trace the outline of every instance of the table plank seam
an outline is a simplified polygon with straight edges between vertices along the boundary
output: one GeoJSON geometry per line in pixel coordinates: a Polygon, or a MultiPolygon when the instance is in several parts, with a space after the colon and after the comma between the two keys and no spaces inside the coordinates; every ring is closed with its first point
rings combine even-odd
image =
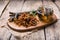
{"type": "Polygon", "coordinates": [[[5,10],[10,2],[9,0],[8,2],[4,8],[0,16],[0,19],[3,14],[5,10]]]}
{"type": "Polygon", "coordinates": [[[60,10],[59,6],[55,3],[54,3],[57,7],[59,10],[60,12],[60,10]]]}
{"type": "Polygon", "coordinates": [[[12,36],[12,34],[11,34],[8,40],[10,40],[12,36]]]}
{"type": "Polygon", "coordinates": [[[46,35],[45,26],[44,28],[44,32],[45,40],[46,40],[46,35]]]}

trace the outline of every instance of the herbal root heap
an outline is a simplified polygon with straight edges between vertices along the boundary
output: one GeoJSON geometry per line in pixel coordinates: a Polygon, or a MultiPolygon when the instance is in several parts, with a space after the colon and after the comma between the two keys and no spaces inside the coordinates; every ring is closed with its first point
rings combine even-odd
{"type": "Polygon", "coordinates": [[[39,9],[37,9],[36,11],[30,11],[30,12],[22,12],[22,13],[12,13],[12,12],[10,12],[10,18],[8,19],[9,20],[9,22],[13,22],[19,26],[30,27],[30,26],[36,26],[38,24],[39,21],[46,22],[46,23],[51,22],[52,19],[53,11],[51,8],[43,8],[43,7],[39,7],[39,9]],[[36,18],[37,15],[38,19],[36,18]],[[38,19],[40,19],[38,20],[38,19]]]}

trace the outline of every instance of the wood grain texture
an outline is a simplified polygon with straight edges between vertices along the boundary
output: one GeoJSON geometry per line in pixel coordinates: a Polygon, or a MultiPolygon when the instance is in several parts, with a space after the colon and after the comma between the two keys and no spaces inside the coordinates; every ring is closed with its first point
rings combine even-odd
{"type": "MultiPolygon", "coordinates": [[[[57,35],[55,36],[57,36],[56,39],[59,40],[60,40],[60,18],[57,23],[53,25],[58,28],[55,29],[57,35]]],[[[57,1],[55,2],[59,9],[60,12],[60,1],[57,1]]]]}
{"type": "Polygon", "coordinates": [[[24,37],[24,38],[21,39],[23,40],[45,40],[44,35],[44,34],[43,30],[39,30],[39,31],[33,33],[24,37]]]}
{"type": "Polygon", "coordinates": [[[2,13],[9,1],[2,1],[0,0],[0,17],[2,13]]]}
{"type": "Polygon", "coordinates": [[[8,30],[9,29],[4,28],[0,28],[0,40],[9,40],[9,38],[11,34],[8,30]]]}
{"type": "MultiPolygon", "coordinates": [[[[58,28],[60,27],[58,25],[60,25],[60,24],[57,23],[60,23],[59,20],[58,21],[56,24],[54,24],[46,28],[45,28],[46,40],[59,40],[60,38],[57,36],[60,35],[60,33],[58,33],[58,31],[59,29],[58,28]],[[58,24],[58,25],[57,24],[58,24]]],[[[48,2],[46,1],[44,2],[45,5],[51,6],[53,9],[54,10],[54,14],[56,14],[57,17],[58,17],[58,19],[59,19],[59,16],[60,14],[58,13],[59,11],[57,7],[53,2],[49,1],[48,2]]]]}
{"type": "Polygon", "coordinates": [[[27,0],[29,1],[25,2],[24,7],[23,5],[22,11],[30,11],[38,9],[38,7],[41,7],[42,6],[42,2],[41,1],[37,1],[29,0],[31,1],[27,0]]]}
{"type": "Polygon", "coordinates": [[[17,3],[16,1],[11,1],[7,7],[1,18],[1,23],[0,23],[0,26],[1,26],[1,24],[3,25],[5,25],[8,20],[9,17],[9,12],[20,12],[21,11],[22,5],[23,4],[23,1],[18,1],[17,3]],[[2,23],[3,21],[4,23],[2,23]],[[19,5],[18,4],[19,4],[19,5]],[[4,21],[5,21],[5,22],[4,21]]]}
{"type": "Polygon", "coordinates": [[[59,9],[60,12],[60,1],[56,1],[55,3],[59,9]]]}
{"type": "Polygon", "coordinates": [[[60,40],[60,20],[58,20],[58,22],[54,24],[55,30],[55,38],[56,40],[60,40]]]}
{"type": "MultiPolygon", "coordinates": [[[[49,1],[50,2],[44,1],[43,2],[44,7],[46,5],[51,6],[53,8],[54,12],[58,18],[58,22],[46,28],[45,29],[45,37],[44,34],[44,29],[42,29],[36,32],[34,32],[26,36],[22,37],[15,37],[13,34],[12,36],[10,32],[6,27],[7,27],[6,22],[7,24],[7,20],[9,16],[9,12],[11,11],[14,12],[27,11],[36,10],[39,6],[43,6],[42,5],[41,1],[32,1],[28,0],[24,3],[25,2],[23,1],[19,0],[21,1],[11,1],[7,7],[1,18],[0,25],[0,35],[0,40],[10,40],[8,39],[12,40],[60,40],[60,13],[57,7],[53,2],[49,1]],[[3,27],[1,27],[1,26],[5,26],[3,27]],[[23,2],[24,4],[23,6],[23,2]],[[18,6],[18,4],[19,4],[19,5],[18,6]],[[10,39],[10,37],[11,37],[11,38],[10,39]],[[46,38],[47,39],[45,39],[45,38],[46,38]]],[[[59,4],[60,6],[60,4],[57,3],[59,2],[56,2],[58,6],[60,7],[59,4]]]]}
{"type": "Polygon", "coordinates": [[[13,36],[12,35],[10,40],[19,40],[17,39],[13,36]]]}
{"type": "Polygon", "coordinates": [[[10,11],[15,12],[20,12],[23,5],[23,2],[25,1],[11,1],[9,4],[1,17],[0,25],[1,30],[3,32],[0,33],[1,37],[0,35],[1,39],[6,40],[14,39],[14,36],[13,38],[9,38],[12,36],[11,33],[7,27],[7,22],[9,17],[9,13],[10,11]],[[5,26],[3,27],[1,27],[1,26],[5,26]],[[2,24],[2,22],[3,22],[3,23],[2,24]],[[4,30],[4,28],[5,28],[5,29],[4,30]],[[8,30],[7,31],[7,29],[8,29],[8,30]],[[9,35],[10,35],[10,36],[9,37],[9,35]]]}

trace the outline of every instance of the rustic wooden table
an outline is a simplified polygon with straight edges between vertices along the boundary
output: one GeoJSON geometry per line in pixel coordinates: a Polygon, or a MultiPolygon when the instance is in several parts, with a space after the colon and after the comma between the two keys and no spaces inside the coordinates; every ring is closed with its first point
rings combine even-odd
{"type": "Polygon", "coordinates": [[[43,3],[42,0],[19,0],[17,1],[17,0],[9,1],[9,0],[6,0],[6,1],[0,1],[0,40],[60,40],[60,1],[58,0],[56,2],[53,3],[52,1],[49,0],[49,1],[43,0],[43,3]],[[11,10],[12,12],[30,11],[30,10],[36,10],[38,7],[43,5],[43,6],[46,6],[47,5],[47,6],[51,6],[53,8],[54,11],[54,14],[56,14],[58,20],[57,23],[53,24],[53,25],[48,26],[48,27],[41,29],[28,35],[23,37],[16,37],[9,31],[9,29],[7,28],[8,26],[7,26],[7,21],[9,16],[9,13],[11,10]],[[6,26],[7,26],[7,27],[6,26]]]}

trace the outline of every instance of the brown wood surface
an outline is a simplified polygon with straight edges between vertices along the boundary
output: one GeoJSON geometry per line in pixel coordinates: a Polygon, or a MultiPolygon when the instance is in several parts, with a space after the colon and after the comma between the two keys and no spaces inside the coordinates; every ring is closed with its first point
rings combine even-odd
{"type": "MultiPolygon", "coordinates": [[[[23,5],[23,2],[25,1],[21,1],[15,2],[17,1],[11,1],[9,4],[1,17],[1,22],[0,20],[1,24],[0,22],[0,28],[1,28],[0,32],[2,33],[0,33],[1,37],[0,35],[1,39],[6,40],[10,40],[12,35],[7,27],[6,23],[7,25],[7,20],[9,16],[9,12],[11,11],[14,12],[19,11],[20,12],[23,5]],[[1,27],[1,26],[5,26],[3,27],[1,27]],[[18,4],[19,4],[19,5],[18,6],[18,4]],[[3,23],[2,24],[2,22],[3,22],[3,23]]],[[[11,38],[14,39],[14,38],[15,37],[11,38]]]]}
{"type": "MultiPolygon", "coordinates": [[[[60,29],[60,18],[59,20],[55,25],[55,27],[57,27],[55,30],[57,35],[55,36],[57,36],[57,40],[60,40],[60,31],[59,33],[60,29]]],[[[55,2],[59,10],[60,13],[60,1],[57,1],[55,2]]]]}
{"type": "MultiPolygon", "coordinates": [[[[3,28],[2,30],[1,25],[1,18],[0,21],[0,40],[9,40],[10,34],[7,30],[9,29],[3,28]],[[8,37],[7,35],[8,33],[8,37]]],[[[7,6],[9,1],[3,0],[5,1],[0,0],[0,18],[2,13],[3,14],[4,11],[7,6]]]]}
{"type": "Polygon", "coordinates": [[[36,32],[34,32],[26,36],[22,37],[16,37],[13,35],[11,33],[7,27],[6,22],[7,24],[7,20],[9,16],[9,11],[16,12],[25,11],[29,11],[34,9],[35,11],[41,4],[42,6],[42,2],[38,0],[39,1],[34,1],[30,0],[29,2],[29,0],[23,1],[25,0],[16,1],[18,0],[14,1],[15,0],[11,1],[10,2],[7,6],[5,10],[4,10],[6,3],[4,2],[3,4],[3,1],[0,1],[1,5],[1,9],[0,7],[1,11],[0,12],[1,14],[4,9],[3,15],[1,16],[0,23],[0,40],[60,40],[60,11],[59,13],[60,9],[60,5],[59,7],[60,3],[60,0],[59,1],[55,0],[58,1],[54,3],[50,1],[48,2],[45,0],[46,1],[43,0],[43,4],[44,6],[47,5],[52,7],[54,11],[54,12],[56,15],[58,19],[58,22],[53,25],[50,26],[40,30],[36,32]],[[55,3],[56,3],[56,4],[55,5],[55,3]],[[18,4],[19,4],[19,5],[18,6],[18,4]],[[58,6],[58,7],[57,8],[57,6],[58,6]]]}

